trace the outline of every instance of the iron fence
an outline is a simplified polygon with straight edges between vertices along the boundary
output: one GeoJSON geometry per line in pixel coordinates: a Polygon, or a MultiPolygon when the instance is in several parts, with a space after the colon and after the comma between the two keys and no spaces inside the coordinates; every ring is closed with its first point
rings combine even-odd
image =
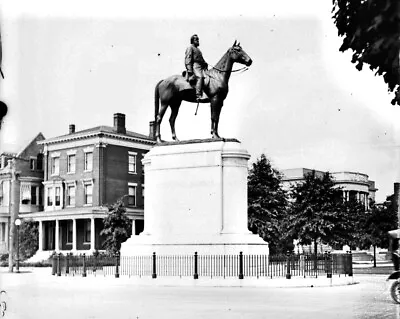
{"type": "Polygon", "coordinates": [[[52,274],[58,276],[65,275],[86,277],[87,275],[102,276],[126,276],[149,277],[153,278],[171,276],[200,278],[198,277],[218,277],[222,278],[231,277],[237,277],[241,279],[248,277],[258,278],[263,277],[285,277],[289,280],[292,276],[301,277],[311,277],[339,275],[347,275],[352,276],[352,254],[332,254],[328,253],[317,255],[296,254],[276,255],[245,255],[240,252],[238,255],[200,255],[196,253],[192,255],[158,255],[154,254],[145,256],[120,256],[94,255],[88,256],[84,254],[79,256],[69,254],[65,256],[60,254],[53,256],[52,265],[52,274]]]}

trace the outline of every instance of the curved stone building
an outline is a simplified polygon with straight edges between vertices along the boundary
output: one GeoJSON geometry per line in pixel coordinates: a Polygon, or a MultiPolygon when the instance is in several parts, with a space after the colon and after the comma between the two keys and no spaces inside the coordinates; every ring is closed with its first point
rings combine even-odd
{"type": "MultiPolygon", "coordinates": [[[[375,182],[370,180],[367,174],[356,172],[343,171],[339,172],[334,172],[330,173],[334,180],[336,186],[341,188],[343,192],[343,197],[346,201],[354,199],[364,204],[366,209],[368,209],[370,201],[375,201],[375,194],[377,190],[375,187],[375,182]]],[[[293,184],[300,183],[305,180],[305,176],[313,171],[312,169],[302,168],[290,169],[282,170],[283,177],[282,182],[284,188],[289,189],[293,184]]],[[[327,172],[315,170],[317,176],[322,176],[327,172]]]]}

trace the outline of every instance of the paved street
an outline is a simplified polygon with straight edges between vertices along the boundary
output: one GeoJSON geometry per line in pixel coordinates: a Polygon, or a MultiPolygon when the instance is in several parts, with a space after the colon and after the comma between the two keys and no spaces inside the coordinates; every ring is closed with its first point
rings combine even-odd
{"type": "Polygon", "coordinates": [[[17,274],[1,273],[1,288],[7,290],[8,306],[6,318],[120,318],[138,318],[142,319],[153,318],[287,318],[341,318],[400,318],[400,307],[392,302],[389,293],[389,283],[385,281],[386,275],[356,275],[356,280],[360,284],[331,287],[275,288],[247,287],[188,287],[138,286],[130,278],[96,277],[57,277],[51,276],[48,268],[17,274]]]}

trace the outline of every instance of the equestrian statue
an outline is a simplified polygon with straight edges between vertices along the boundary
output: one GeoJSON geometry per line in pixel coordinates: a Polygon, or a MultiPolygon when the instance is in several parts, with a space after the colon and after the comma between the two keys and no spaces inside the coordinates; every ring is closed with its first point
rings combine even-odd
{"type": "Polygon", "coordinates": [[[242,48],[239,43],[235,41],[232,47],[230,47],[215,66],[207,70],[207,65],[202,56],[201,52],[198,48],[199,42],[197,35],[191,36],[191,46],[186,50],[185,59],[185,65],[187,70],[180,75],[174,75],[162,80],[158,82],[155,88],[155,137],[158,142],[162,142],[160,130],[161,123],[168,106],[172,109],[169,121],[173,140],[178,141],[175,130],[175,123],[182,100],[194,103],[206,103],[210,103],[211,107],[211,132],[212,138],[220,138],[218,131],[218,124],[223,103],[228,93],[228,83],[232,72],[233,64],[236,62],[244,65],[248,67],[252,64],[252,60],[242,48]]]}

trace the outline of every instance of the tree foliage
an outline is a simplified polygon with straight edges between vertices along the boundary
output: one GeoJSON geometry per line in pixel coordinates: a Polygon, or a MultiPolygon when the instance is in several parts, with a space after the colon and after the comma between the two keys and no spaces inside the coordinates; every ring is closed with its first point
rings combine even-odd
{"type": "Polygon", "coordinates": [[[107,216],[103,220],[104,227],[100,234],[106,238],[103,243],[103,247],[111,254],[115,254],[120,251],[121,245],[124,242],[131,236],[132,230],[132,221],[127,217],[126,213],[126,209],[124,206],[123,199],[121,198],[115,203],[109,207],[109,211],[107,216]]]}
{"type": "Polygon", "coordinates": [[[340,224],[336,226],[331,243],[334,248],[341,249],[344,245],[348,245],[351,247],[359,247],[360,243],[360,239],[365,232],[364,228],[365,222],[367,215],[366,208],[364,204],[355,199],[351,199],[348,201],[342,203],[343,207],[342,210],[344,214],[342,216],[342,220],[340,224]]]}
{"type": "Polygon", "coordinates": [[[288,224],[290,231],[294,237],[298,239],[300,244],[307,245],[314,243],[314,251],[316,254],[317,242],[322,242],[334,246],[351,241],[354,228],[354,221],[357,217],[349,213],[350,207],[343,202],[341,189],[337,188],[330,174],[325,172],[323,176],[319,176],[313,171],[306,175],[304,182],[296,184],[292,186],[291,193],[292,200],[288,224]]]}
{"type": "Polygon", "coordinates": [[[23,220],[19,228],[19,251],[20,259],[23,260],[27,259],[34,255],[38,249],[39,239],[38,223],[32,220],[23,220]]]}
{"type": "Polygon", "coordinates": [[[360,233],[360,248],[369,248],[370,245],[382,248],[388,248],[389,240],[388,231],[392,230],[397,228],[397,213],[392,205],[378,205],[372,204],[370,210],[367,212],[362,224],[363,232],[360,233]]]}
{"type": "Polygon", "coordinates": [[[252,166],[249,172],[248,181],[248,227],[252,232],[257,234],[269,243],[271,253],[285,250],[287,245],[285,227],[285,220],[287,204],[287,193],[282,189],[281,184],[282,175],[278,170],[272,167],[270,162],[263,153],[252,166]]]}
{"type": "Polygon", "coordinates": [[[363,67],[364,63],[368,64],[370,69],[374,71],[376,75],[382,76],[390,92],[395,92],[395,95],[391,103],[400,105],[400,75],[399,71],[400,31],[400,2],[397,0],[333,0],[333,16],[334,22],[338,30],[338,34],[343,38],[343,42],[339,50],[343,52],[350,49],[353,53],[351,62],[356,64],[356,68],[360,71],[363,67]]]}

